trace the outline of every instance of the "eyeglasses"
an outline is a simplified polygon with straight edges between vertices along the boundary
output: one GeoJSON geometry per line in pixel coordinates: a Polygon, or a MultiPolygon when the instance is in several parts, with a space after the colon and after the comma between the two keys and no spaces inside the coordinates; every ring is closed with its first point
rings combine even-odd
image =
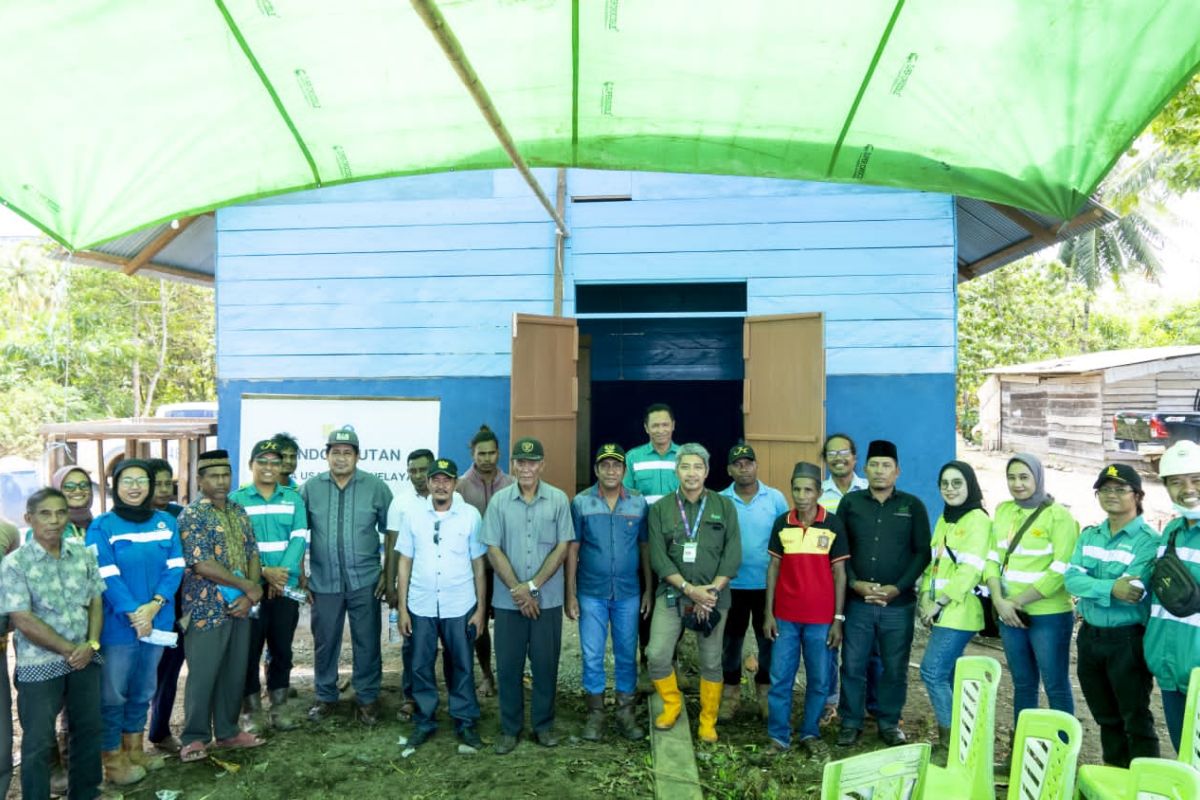
{"type": "Polygon", "coordinates": [[[118,482],[120,486],[129,487],[146,487],[150,485],[150,481],[149,478],[135,478],[130,477],[126,478],[121,478],[118,482]]]}
{"type": "Polygon", "coordinates": [[[436,545],[440,544],[440,529],[441,521],[439,520],[434,522],[434,533],[433,540],[436,545]]]}
{"type": "Polygon", "coordinates": [[[851,455],[853,451],[847,447],[843,449],[833,450],[829,450],[824,453],[827,459],[832,457],[847,456],[851,455]]]}
{"type": "Polygon", "coordinates": [[[1096,493],[1100,495],[1115,496],[1122,496],[1130,493],[1134,490],[1126,485],[1108,485],[1100,488],[1096,493]]]}
{"type": "Polygon", "coordinates": [[[952,479],[950,480],[945,480],[940,482],[939,485],[941,489],[959,489],[965,486],[965,480],[961,479],[952,479]]]}
{"type": "Polygon", "coordinates": [[[90,488],[90,482],[83,481],[81,482],[64,482],[61,486],[62,491],[67,492],[74,492],[86,490],[90,488]]]}

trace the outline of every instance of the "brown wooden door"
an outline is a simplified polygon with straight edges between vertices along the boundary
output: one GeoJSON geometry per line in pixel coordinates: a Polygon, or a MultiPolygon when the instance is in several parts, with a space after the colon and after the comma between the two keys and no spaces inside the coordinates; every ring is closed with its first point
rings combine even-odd
{"type": "Polygon", "coordinates": [[[821,313],[747,317],[744,328],[744,349],[745,371],[743,404],[745,439],[755,450],[759,467],[759,479],[790,497],[790,477],[795,462],[805,460],[821,466],[821,447],[824,435],[825,369],[824,365],[823,320],[821,313]]]}
{"type": "Polygon", "coordinates": [[[511,391],[510,447],[521,436],[537,437],[544,445],[546,462],[542,479],[573,497],[576,481],[576,421],[578,405],[577,363],[578,355],[578,333],[575,319],[569,318],[515,314],[513,324],[511,391]]]}

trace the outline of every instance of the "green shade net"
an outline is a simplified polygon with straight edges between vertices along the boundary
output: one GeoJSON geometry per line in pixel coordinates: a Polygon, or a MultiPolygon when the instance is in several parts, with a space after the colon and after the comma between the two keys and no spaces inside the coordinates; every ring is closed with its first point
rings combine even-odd
{"type": "MultiPolygon", "coordinates": [[[[1068,220],[1154,114],[1200,64],[1200,3],[1189,0],[863,0],[444,0],[439,6],[529,165],[748,175],[907,187],[984,198],[1068,220]]],[[[393,175],[508,166],[509,160],[429,30],[405,0],[59,0],[0,3],[0,67],[5,77],[0,135],[0,200],[71,248],[82,249],[150,224],[270,194],[393,175]]]]}

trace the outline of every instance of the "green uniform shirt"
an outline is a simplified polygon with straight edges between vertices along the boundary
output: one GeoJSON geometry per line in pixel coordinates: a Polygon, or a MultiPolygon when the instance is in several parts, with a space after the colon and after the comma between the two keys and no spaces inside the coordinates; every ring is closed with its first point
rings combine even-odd
{"type": "Polygon", "coordinates": [[[994,545],[989,553],[983,581],[998,577],[1004,590],[1004,598],[1016,598],[1031,586],[1043,595],[1041,599],[1023,606],[1023,610],[1032,615],[1070,612],[1074,606],[1064,586],[1064,577],[1078,537],[1079,526],[1066,508],[1056,503],[1045,508],[1025,533],[1009,558],[1002,574],[1001,567],[1011,539],[1035,510],[1023,508],[1009,499],[998,506],[992,525],[994,545]]]}
{"type": "Polygon", "coordinates": [[[981,580],[991,543],[991,520],[983,510],[977,509],[967,513],[955,523],[947,523],[943,517],[938,519],[931,543],[931,562],[922,577],[919,596],[933,600],[944,595],[950,599],[934,625],[958,630],[977,631],[984,627],[982,606],[974,590],[981,580]]]}
{"type": "Polygon", "coordinates": [[[629,450],[626,454],[626,470],[623,482],[626,487],[639,491],[651,506],[660,498],[676,490],[679,485],[675,470],[678,445],[671,441],[666,453],[660,455],[655,451],[652,444],[647,443],[629,450]]]}
{"type": "Polygon", "coordinates": [[[1112,535],[1108,520],[1082,530],[1069,563],[1065,579],[1066,589],[1079,599],[1078,607],[1086,623],[1098,627],[1115,627],[1145,623],[1149,614],[1149,594],[1137,603],[1129,603],[1112,598],[1111,590],[1116,580],[1126,575],[1133,576],[1148,586],[1157,550],[1158,537],[1155,531],[1139,515],[1112,535]]]}
{"type": "MultiPolygon", "coordinates": [[[[659,577],[657,594],[664,595],[669,585],[662,579],[669,575],[680,574],[687,583],[697,585],[711,584],[718,576],[734,579],[741,561],[741,539],[736,509],[728,498],[706,488],[700,498],[703,503],[703,514],[695,539],[688,537],[701,509],[701,502],[691,503],[683,499],[681,493],[673,492],[651,506],[648,517],[649,547],[652,568],[659,577]],[[686,526],[678,508],[681,501],[687,518],[686,526]],[[695,561],[686,560],[694,545],[695,561]]],[[[727,585],[719,595],[717,609],[728,609],[730,605],[730,591],[727,585]]]]}
{"type": "MultiPolygon", "coordinates": [[[[1159,603],[1157,597],[1152,595],[1150,613],[1143,642],[1147,665],[1164,691],[1187,692],[1191,669],[1200,665],[1200,613],[1183,618],[1174,616],[1159,603]]],[[[1186,520],[1180,517],[1169,522],[1160,539],[1157,557],[1162,558],[1170,535],[1176,532],[1176,554],[1196,581],[1200,581],[1200,524],[1189,527],[1186,520]]]]}
{"type": "Polygon", "coordinates": [[[288,586],[297,586],[309,537],[306,508],[298,491],[290,487],[277,485],[275,491],[270,498],[264,498],[251,483],[231,493],[230,499],[244,507],[252,524],[262,567],[286,567],[289,573],[288,586]]]}

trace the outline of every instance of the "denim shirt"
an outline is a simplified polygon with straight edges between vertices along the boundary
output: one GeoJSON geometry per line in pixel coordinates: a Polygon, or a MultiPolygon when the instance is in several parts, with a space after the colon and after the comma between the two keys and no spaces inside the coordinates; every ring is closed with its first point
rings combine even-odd
{"type": "Polygon", "coordinates": [[[640,493],[622,486],[616,506],[611,510],[596,484],[575,496],[571,509],[576,539],[579,543],[579,557],[577,573],[577,593],[591,597],[612,600],[625,599],[639,595],[640,545],[647,543],[647,502],[640,493]]]}

